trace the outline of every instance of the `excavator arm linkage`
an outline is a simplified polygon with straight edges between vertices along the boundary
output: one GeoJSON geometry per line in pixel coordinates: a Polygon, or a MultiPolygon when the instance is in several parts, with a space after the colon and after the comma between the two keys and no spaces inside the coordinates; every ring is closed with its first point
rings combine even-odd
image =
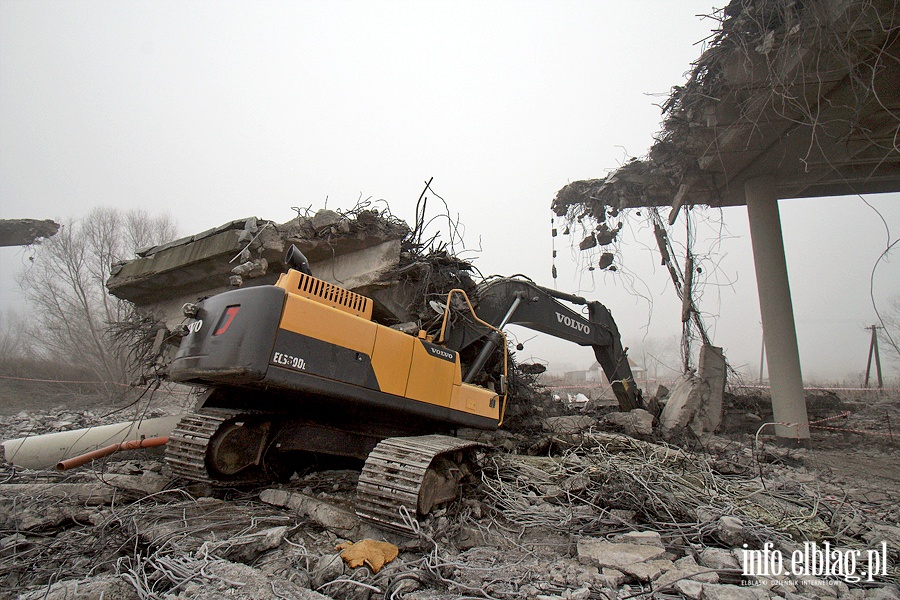
{"type": "MultiPolygon", "coordinates": [[[[617,327],[608,309],[601,303],[539,286],[528,280],[516,278],[495,278],[480,284],[475,293],[478,318],[497,327],[508,323],[518,325],[584,346],[591,346],[599,363],[612,386],[621,410],[626,411],[642,407],[641,393],[636,386],[617,327]],[[587,306],[587,317],[562,304],[560,299],[572,304],[587,306]]],[[[485,329],[472,323],[464,323],[452,328],[447,337],[447,346],[460,351],[485,337],[485,329]]]]}

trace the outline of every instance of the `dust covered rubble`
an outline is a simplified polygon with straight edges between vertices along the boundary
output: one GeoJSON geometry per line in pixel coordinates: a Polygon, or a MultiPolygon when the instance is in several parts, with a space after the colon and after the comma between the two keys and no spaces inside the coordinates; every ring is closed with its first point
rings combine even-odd
{"type": "Polygon", "coordinates": [[[574,429],[544,428],[539,424],[566,416],[548,407],[531,415],[531,427],[496,435],[496,451],[484,455],[480,479],[466,484],[459,500],[421,520],[419,534],[412,538],[396,536],[360,522],[352,511],[357,472],[326,471],[297,476],[288,484],[252,491],[222,491],[204,498],[161,475],[161,457],[151,454],[106,459],[92,469],[63,474],[8,470],[0,487],[2,532],[0,539],[0,595],[27,598],[375,598],[444,599],[464,597],[503,598],[624,598],[638,595],[692,598],[896,598],[898,542],[895,522],[872,518],[891,501],[841,502],[842,490],[811,470],[800,452],[764,446],[754,453],[745,444],[724,438],[713,439],[706,450],[687,449],[599,430],[602,421],[578,418],[574,429]],[[838,546],[869,547],[872,532],[890,538],[892,573],[875,587],[859,587],[837,579],[819,587],[795,577],[761,578],[758,585],[743,586],[740,570],[743,544],[755,549],[768,540],[786,552],[806,540],[831,540],[838,546]],[[399,547],[399,555],[376,573],[366,566],[351,568],[340,557],[339,544],[368,538],[384,540],[399,547]],[[733,467],[724,474],[715,467],[727,463],[733,467]]]}

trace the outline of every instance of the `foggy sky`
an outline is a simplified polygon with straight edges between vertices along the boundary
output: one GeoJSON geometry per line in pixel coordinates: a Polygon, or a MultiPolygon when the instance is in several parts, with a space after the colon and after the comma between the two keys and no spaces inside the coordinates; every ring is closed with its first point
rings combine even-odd
{"type": "MultiPolygon", "coordinates": [[[[483,273],[526,273],[543,285],[552,285],[549,202],[568,181],[602,176],[628,158],[645,154],[662,120],[659,107],[673,85],[681,84],[716,22],[696,16],[712,12],[712,3],[695,1],[569,2],[562,1],[476,2],[46,2],[6,0],[0,4],[0,218],[64,218],[81,216],[96,205],[139,207],[175,216],[184,235],[251,215],[284,223],[295,215],[290,207],[352,207],[360,197],[387,200],[393,213],[412,223],[416,199],[428,177],[464,226],[468,254],[483,273]]],[[[781,201],[788,264],[805,378],[844,379],[864,369],[869,339],[864,327],[877,321],[868,292],[872,267],[888,241],[883,222],[859,197],[781,201]]],[[[557,237],[559,288],[600,300],[611,309],[628,346],[638,347],[644,337],[667,338],[680,332],[680,305],[652,246],[652,236],[634,219],[621,247],[622,274],[587,274],[567,239],[557,237]]],[[[758,369],[761,327],[745,208],[722,210],[725,239],[711,226],[700,244],[715,252],[704,265],[708,278],[700,301],[714,338],[735,365],[758,369]]],[[[587,368],[592,353],[555,341],[534,339],[523,353],[571,368],[587,368]]],[[[0,308],[22,308],[13,275],[28,260],[29,249],[0,249],[0,308]]],[[[874,295],[882,310],[900,290],[900,269],[895,255],[875,272],[874,295]]],[[[900,229],[900,194],[867,196],[897,236],[900,229]]]]}

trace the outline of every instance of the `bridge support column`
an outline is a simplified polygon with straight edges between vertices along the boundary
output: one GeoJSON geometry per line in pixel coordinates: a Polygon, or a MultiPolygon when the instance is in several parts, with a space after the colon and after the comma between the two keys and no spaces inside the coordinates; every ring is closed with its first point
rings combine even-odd
{"type": "Polygon", "coordinates": [[[757,282],[774,416],[774,421],[798,425],[775,425],[777,437],[808,439],[810,435],[801,371],[796,331],[791,299],[777,196],[772,182],[763,178],[749,180],[745,185],[745,191],[757,282]]]}

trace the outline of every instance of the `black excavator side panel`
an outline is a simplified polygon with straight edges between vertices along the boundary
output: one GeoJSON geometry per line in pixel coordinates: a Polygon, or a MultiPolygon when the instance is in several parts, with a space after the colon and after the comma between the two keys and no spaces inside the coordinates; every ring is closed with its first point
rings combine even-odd
{"type": "Polygon", "coordinates": [[[282,288],[266,285],[233,290],[216,295],[198,303],[198,314],[186,324],[189,332],[182,343],[171,365],[170,379],[184,383],[241,385],[259,381],[266,375],[285,301],[285,292],[282,288]]]}

